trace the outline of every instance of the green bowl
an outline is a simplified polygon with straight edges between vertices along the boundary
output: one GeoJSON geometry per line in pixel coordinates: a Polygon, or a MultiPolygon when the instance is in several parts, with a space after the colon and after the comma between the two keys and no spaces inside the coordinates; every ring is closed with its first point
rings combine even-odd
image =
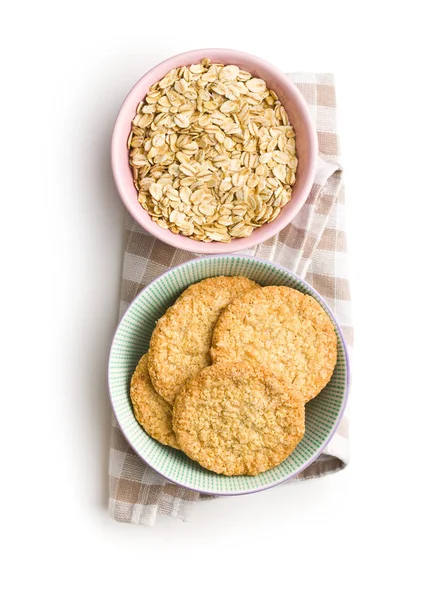
{"type": "Polygon", "coordinates": [[[305,282],[279,265],[262,259],[240,255],[215,255],[195,259],[168,270],[145,288],[134,300],[119,323],[111,347],[108,368],[108,383],[113,410],[121,430],[136,453],[151,467],[170,481],[205,494],[224,495],[236,495],[257,492],[279,484],[294,477],[313,462],[321,453],[335,433],[346,405],[349,381],[348,359],[346,346],[339,327],[327,305],[316,291],[305,282]],[[186,287],[205,278],[221,275],[240,275],[248,277],[263,285],[285,285],[312,296],[321,304],[331,318],[336,330],[338,346],[338,360],[331,380],[318,396],[306,405],[306,429],[304,437],[289,457],[276,467],[256,476],[225,476],[206,470],[179,451],[163,445],[151,438],[136,421],[132,408],[129,392],[130,379],[140,358],[148,349],[151,335],[157,321],[174,302],[186,287]]]}

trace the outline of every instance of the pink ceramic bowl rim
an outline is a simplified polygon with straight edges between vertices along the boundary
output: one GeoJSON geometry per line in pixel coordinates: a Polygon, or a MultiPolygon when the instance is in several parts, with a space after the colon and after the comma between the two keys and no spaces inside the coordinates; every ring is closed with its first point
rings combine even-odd
{"type": "Polygon", "coordinates": [[[119,111],[113,132],[111,150],[111,160],[113,175],[120,197],[131,216],[149,233],[169,245],[181,249],[202,254],[224,254],[243,250],[254,246],[272,237],[286,226],[295,216],[306,202],[314,181],[318,154],[318,143],[316,130],[307,103],[294,83],[281,71],[266,61],[256,56],[239,51],[219,48],[206,48],[181,53],[165,60],[158,64],[141,77],[129,92],[119,111]],[[298,109],[308,140],[307,156],[308,167],[298,196],[292,197],[292,201],[287,204],[275,220],[254,231],[248,238],[237,238],[228,243],[214,242],[202,242],[162,229],[154,221],[143,221],[144,210],[136,201],[135,195],[130,195],[126,183],[130,175],[129,167],[124,168],[123,154],[128,152],[126,144],[130,129],[130,116],[143,96],[139,91],[147,79],[154,82],[159,80],[170,70],[178,66],[196,63],[206,56],[214,60],[233,63],[252,62],[256,69],[259,67],[286,88],[288,96],[298,109]]]}

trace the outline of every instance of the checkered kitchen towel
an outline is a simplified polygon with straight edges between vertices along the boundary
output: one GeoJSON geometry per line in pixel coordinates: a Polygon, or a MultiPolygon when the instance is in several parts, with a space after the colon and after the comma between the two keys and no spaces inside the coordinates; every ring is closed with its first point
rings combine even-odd
{"type": "MultiPolygon", "coordinates": [[[[347,277],[346,242],[344,226],[344,196],[342,188],[336,125],[335,92],[333,77],[329,74],[298,74],[289,75],[301,91],[309,105],[317,128],[320,154],[316,178],[308,200],[294,220],[281,232],[267,241],[247,251],[248,254],[280,263],[310,283],[327,301],[339,322],[348,345],[352,344],[349,283],[347,277]]],[[[155,472],[140,459],[129,446],[113,417],[110,453],[110,514],[117,521],[148,525],[154,525],[158,513],[188,520],[195,502],[206,497],[171,483],[155,472]]],[[[128,216],[126,223],[126,237],[122,279],[120,317],[139,292],[155,278],[168,269],[195,257],[193,253],[172,248],[146,233],[128,216]]],[[[296,478],[303,479],[321,476],[343,469],[348,461],[348,418],[346,413],[335,435],[323,454],[296,478]]]]}

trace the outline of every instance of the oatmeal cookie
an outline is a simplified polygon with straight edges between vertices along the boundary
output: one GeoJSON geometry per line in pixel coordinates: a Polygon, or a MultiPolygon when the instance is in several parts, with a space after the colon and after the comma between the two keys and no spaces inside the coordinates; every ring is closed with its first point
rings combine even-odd
{"type": "Polygon", "coordinates": [[[218,320],[213,334],[211,354],[214,363],[221,361],[256,361],[269,368],[299,390],[308,401],[315,397],[330,380],[337,360],[337,341],[334,327],[327,314],[320,304],[310,296],[285,286],[269,286],[251,291],[230,303],[218,320]]]}
{"type": "Polygon", "coordinates": [[[172,428],[172,407],[154,390],[149,376],[147,364],[147,353],[141,358],[131,379],[130,394],[136,419],[149,435],[163,444],[175,448],[179,448],[175,434],[172,428]]]}
{"type": "Polygon", "coordinates": [[[259,288],[258,284],[248,278],[239,276],[221,276],[205,279],[190,286],[166,312],[158,322],[152,335],[148,357],[149,372],[154,388],[166,401],[172,404],[176,395],[187,379],[195,375],[202,369],[211,364],[210,349],[213,329],[221,311],[235,298],[253,289],[259,288]]]}
{"type": "Polygon", "coordinates": [[[272,468],[286,459],[303,437],[305,428],[304,398],[295,390],[287,387],[283,381],[263,366],[246,362],[220,363],[204,368],[198,375],[187,382],[176,398],[173,409],[173,427],[182,451],[205,468],[224,475],[255,475],[272,468]]]}

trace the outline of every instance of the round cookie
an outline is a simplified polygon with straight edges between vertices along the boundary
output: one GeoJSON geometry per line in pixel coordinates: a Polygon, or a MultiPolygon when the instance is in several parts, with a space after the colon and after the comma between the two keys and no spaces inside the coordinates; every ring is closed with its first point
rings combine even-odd
{"type": "Polygon", "coordinates": [[[141,358],[131,379],[130,394],[136,419],[149,435],[163,444],[175,448],[179,448],[175,434],[172,428],[172,407],[154,390],[149,376],[147,364],[148,360],[146,353],[141,358]]]}
{"type": "Polygon", "coordinates": [[[243,360],[256,361],[268,367],[300,391],[307,402],[315,397],[330,380],[337,360],[337,341],[334,327],[326,312],[314,298],[291,288],[282,286],[268,286],[250,292],[230,304],[221,315],[217,323],[213,334],[211,354],[213,362],[243,360]]]}
{"type": "Polygon", "coordinates": [[[211,364],[210,349],[213,329],[221,312],[234,298],[242,295],[250,290],[259,288],[258,284],[248,278],[239,276],[221,276],[205,279],[190,286],[166,312],[164,316],[158,321],[151,338],[148,356],[149,360],[148,364],[150,376],[155,390],[168,402],[172,404],[177,394],[187,379],[195,375],[202,369],[211,364]]]}
{"type": "Polygon", "coordinates": [[[298,392],[285,386],[284,381],[260,365],[244,362],[220,363],[205,368],[195,377],[187,382],[176,398],[173,409],[173,427],[182,451],[205,468],[224,475],[255,475],[274,467],[287,458],[303,437],[305,429],[305,419],[304,400],[298,392]]]}

